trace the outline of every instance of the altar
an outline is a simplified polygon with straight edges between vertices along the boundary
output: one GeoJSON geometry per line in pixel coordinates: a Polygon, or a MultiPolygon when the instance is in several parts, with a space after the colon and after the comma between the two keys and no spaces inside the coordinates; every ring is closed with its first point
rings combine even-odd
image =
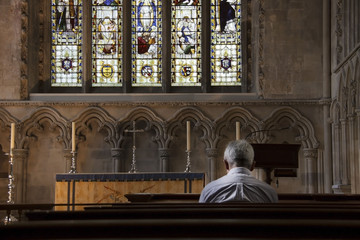
{"type": "Polygon", "coordinates": [[[78,173],[56,174],[55,197],[55,204],[64,204],[64,207],[57,207],[57,210],[81,209],[81,207],[76,207],[75,204],[88,204],[111,203],[123,203],[128,202],[125,194],[142,193],[201,193],[205,183],[205,173],[179,172],[164,172],[162,173],[158,172],[156,173],[78,173]]]}

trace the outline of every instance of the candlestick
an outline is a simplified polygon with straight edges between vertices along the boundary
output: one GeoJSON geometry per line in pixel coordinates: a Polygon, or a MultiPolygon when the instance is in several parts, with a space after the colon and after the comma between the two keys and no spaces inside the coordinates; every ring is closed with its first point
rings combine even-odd
{"type": "Polygon", "coordinates": [[[240,122],[236,122],[236,140],[240,140],[240,122]]]}
{"type": "Polygon", "coordinates": [[[188,121],[186,122],[187,136],[187,151],[189,152],[191,149],[191,143],[190,145],[191,141],[191,136],[190,129],[191,131],[190,125],[190,121],[188,121]]]}
{"type": "Polygon", "coordinates": [[[75,133],[76,128],[75,127],[75,122],[72,122],[72,152],[75,152],[76,148],[76,144],[75,133]]]}
{"type": "Polygon", "coordinates": [[[12,154],[12,152],[15,147],[15,123],[11,123],[11,127],[10,142],[10,154],[12,154]]]}

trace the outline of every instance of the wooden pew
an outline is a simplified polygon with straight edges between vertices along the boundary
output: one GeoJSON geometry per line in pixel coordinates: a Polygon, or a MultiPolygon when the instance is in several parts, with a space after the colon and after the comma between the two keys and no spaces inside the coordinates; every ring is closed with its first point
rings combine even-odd
{"type": "Polygon", "coordinates": [[[345,220],[339,221],[320,219],[243,219],[238,219],[123,219],[91,220],[53,221],[20,222],[16,224],[0,227],[0,235],[2,239],[94,239],[185,239],[189,238],[194,239],[271,239],[360,239],[360,221],[356,220],[345,220]]]}

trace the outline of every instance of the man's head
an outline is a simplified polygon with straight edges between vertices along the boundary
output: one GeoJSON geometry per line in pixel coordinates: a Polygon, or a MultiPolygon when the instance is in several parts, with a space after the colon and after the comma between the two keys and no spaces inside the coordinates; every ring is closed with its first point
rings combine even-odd
{"type": "Polygon", "coordinates": [[[245,140],[238,140],[236,141],[231,141],[227,146],[224,152],[224,160],[227,170],[230,170],[231,168],[238,167],[244,167],[250,169],[248,170],[253,170],[254,164],[254,151],[252,146],[245,140]]]}

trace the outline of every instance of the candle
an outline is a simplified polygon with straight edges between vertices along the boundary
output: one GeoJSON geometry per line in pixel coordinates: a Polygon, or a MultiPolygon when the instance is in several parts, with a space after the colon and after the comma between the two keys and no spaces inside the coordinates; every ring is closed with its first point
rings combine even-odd
{"type": "Polygon", "coordinates": [[[240,122],[237,121],[236,124],[236,140],[240,140],[240,122]]]}
{"type": "Polygon", "coordinates": [[[75,130],[76,130],[75,127],[75,122],[72,122],[72,151],[75,152],[76,148],[75,130]]]}
{"type": "Polygon", "coordinates": [[[186,122],[187,136],[187,151],[190,151],[191,147],[190,149],[190,137],[191,139],[190,135],[191,137],[190,132],[190,121],[188,121],[186,122]]]}
{"type": "Polygon", "coordinates": [[[10,154],[12,154],[12,152],[15,147],[15,123],[11,123],[11,127],[10,142],[10,154]]]}

